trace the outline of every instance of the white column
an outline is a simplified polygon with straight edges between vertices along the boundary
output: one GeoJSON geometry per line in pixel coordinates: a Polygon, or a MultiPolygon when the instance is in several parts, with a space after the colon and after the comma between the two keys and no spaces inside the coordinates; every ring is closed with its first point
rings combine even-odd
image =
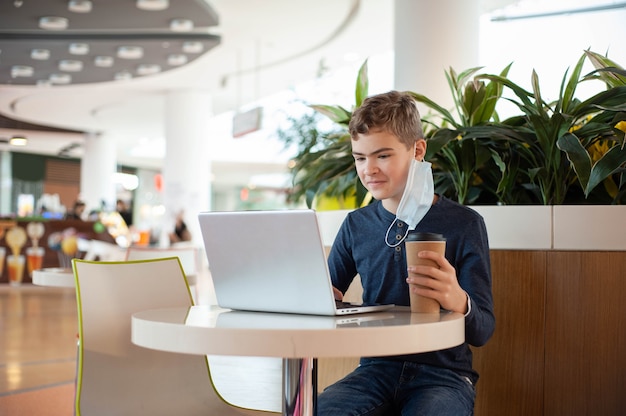
{"type": "Polygon", "coordinates": [[[444,73],[451,67],[458,73],[478,65],[479,55],[480,0],[395,0],[395,22],[394,35],[395,51],[394,88],[403,91],[407,90],[422,94],[445,107],[453,105],[451,93],[444,73]]]}
{"type": "Polygon", "coordinates": [[[82,157],[81,165],[80,197],[86,204],[86,212],[101,208],[102,200],[106,205],[106,209],[115,210],[116,194],[116,190],[114,180],[114,175],[117,169],[116,156],[116,144],[115,139],[94,133],[88,133],[85,138],[84,147],[84,153],[82,157]]]}
{"type": "Polygon", "coordinates": [[[212,115],[212,109],[210,96],[207,92],[192,90],[169,92],[166,100],[165,115],[166,152],[163,168],[163,200],[166,210],[164,227],[172,232],[174,225],[174,217],[180,210],[184,210],[184,220],[191,233],[194,243],[203,244],[197,217],[199,212],[209,210],[210,204],[210,178],[211,166],[208,152],[209,128],[209,121],[212,115]]]}
{"type": "Polygon", "coordinates": [[[5,216],[9,216],[12,212],[11,208],[12,194],[12,156],[11,152],[2,150],[4,151],[0,151],[0,215],[5,216]]]}

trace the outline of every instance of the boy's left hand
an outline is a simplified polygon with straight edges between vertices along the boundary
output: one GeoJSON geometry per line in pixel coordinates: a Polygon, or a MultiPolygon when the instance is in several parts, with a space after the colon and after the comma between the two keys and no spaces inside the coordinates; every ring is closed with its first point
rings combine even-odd
{"type": "Polygon", "coordinates": [[[410,290],[419,295],[437,300],[444,309],[465,314],[467,310],[468,301],[466,292],[459,286],[455,269],[447,260],[443,255],[433,251],[422,251],[418,254],[421,258],[433,260],[440,268],[429,266],[408,266],[408,272],[407,283],[420,286],[410,286],[410,290]]]}

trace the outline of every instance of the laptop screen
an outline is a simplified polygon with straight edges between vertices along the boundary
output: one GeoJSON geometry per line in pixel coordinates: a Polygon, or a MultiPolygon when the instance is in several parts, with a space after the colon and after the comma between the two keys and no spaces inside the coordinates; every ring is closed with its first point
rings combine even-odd
{"type": "Polygon", "coordinates": [[[311,210],[277,210],[267,211],[205,212],[198,215],[217,300],[220,307],[243,310],[330,315],[335,315],[335,304],[322,241],[315,211],[311,210]]]}

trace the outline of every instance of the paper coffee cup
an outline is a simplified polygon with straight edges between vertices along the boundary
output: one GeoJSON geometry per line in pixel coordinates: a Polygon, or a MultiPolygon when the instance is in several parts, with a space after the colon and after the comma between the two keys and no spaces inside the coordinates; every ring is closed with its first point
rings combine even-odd
{"type": "MultiPolygon", "coordinates": [[[[424,265],[438,267],[437,263],[429,259],[420,258],[417,254],[421,251],[432,251],[445,255],[446,240],[443,235],[434,233],[413,232],[408,234],[405,242],[407,266],[424,265]]],[[[414,293],[410,290],[409,292],[411,311],[421,313],[440,313],[440,304],[434,299],[421,296],[414,293]]]]}

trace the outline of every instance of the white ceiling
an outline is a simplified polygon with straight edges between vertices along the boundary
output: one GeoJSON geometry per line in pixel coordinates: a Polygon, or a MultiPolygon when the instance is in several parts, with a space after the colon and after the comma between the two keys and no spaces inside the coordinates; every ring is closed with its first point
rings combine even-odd
{"type": "MultiPolygon", "coordinates": [[[[127,148],[140,139],[163,143],[164,98],[169,91],[184,89],[205,90],[211,95],[214,114],[232,111],[245,104],[316,77],[321,65],[331,70],[351,63],[346,61],[347,56],[358,61],[393,49],[393,0],[325,0],[305,1],[283,0],[207,0],[219,16],[220,24],[209,32],[221,36],[221,44],[188,65],[161,74],[133,80],[72,86],[36,87],[0,86],[0,113],[15,120],[67,129],[98,132],[118,142],[118,159],[120,164],[142,167],[160,167],[161,159],[130,156],[127,148]]],[[[49,154],[56,154],[66,146],[83,141],[83,135],[22,131],[0,130],[0,137],[9,137],[15,134],[27,134],[30,143],[19,151],[49,154]]],[[[483,10],[491,10],[514,1],[508,0],[483,0],[483,10]]],[[[0,150],[8,148],[6,144],[0,144],[0,150]]],[[[73,155],[81,155],[78,149],[73,155]]]]}

